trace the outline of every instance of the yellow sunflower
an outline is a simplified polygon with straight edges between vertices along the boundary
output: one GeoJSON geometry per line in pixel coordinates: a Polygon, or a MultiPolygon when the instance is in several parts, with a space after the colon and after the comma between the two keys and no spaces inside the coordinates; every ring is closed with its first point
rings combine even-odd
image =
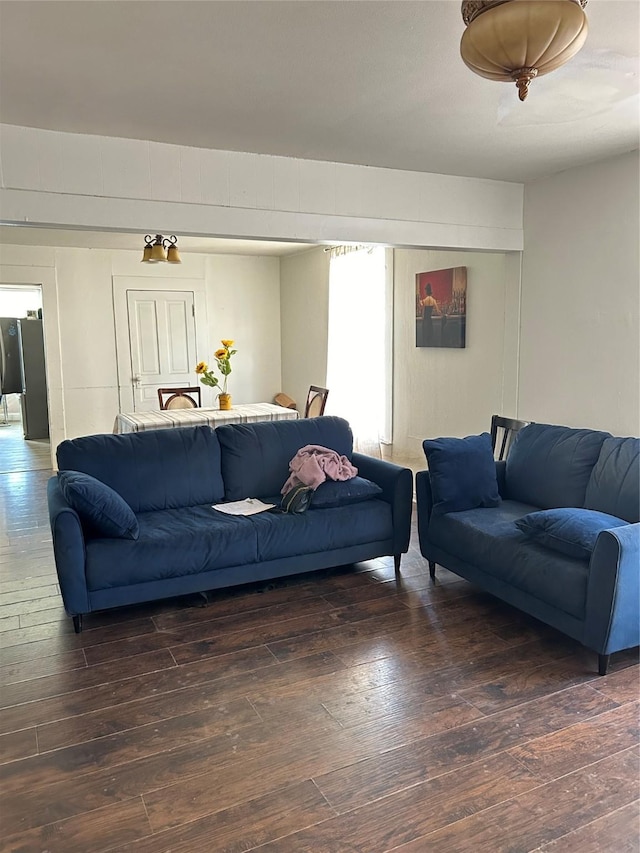
{"type": "Polygon", "coordinates": [[[217,359],[226,359],[228,356],[228,352],[224,349],[219,349],[214,353],[214,357],[217,359]]]}
{"type": "Polygon", "coordinates": [[[195,370],[196,374],[200,375],[206,373],[208,369],[208,366],[203,360],[196,365],[195,370]]]}
{"type": "Polygon", "coordinates": [[[234,342],[234,340],[226,339],[224,339],[220,341],[224,346],[229,348],[233,346],[234,342]]]}

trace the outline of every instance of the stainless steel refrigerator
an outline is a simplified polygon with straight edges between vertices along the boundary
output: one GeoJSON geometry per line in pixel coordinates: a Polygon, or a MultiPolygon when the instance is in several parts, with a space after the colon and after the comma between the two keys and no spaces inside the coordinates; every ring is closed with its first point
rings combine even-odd
{"type": "Polygon", "coordinates": [[[22,420],[25,440],[49,438],[49,430],[43,330],[42,320],[32,319],[0,318],[0,394],[21,394],[22,420]]]}

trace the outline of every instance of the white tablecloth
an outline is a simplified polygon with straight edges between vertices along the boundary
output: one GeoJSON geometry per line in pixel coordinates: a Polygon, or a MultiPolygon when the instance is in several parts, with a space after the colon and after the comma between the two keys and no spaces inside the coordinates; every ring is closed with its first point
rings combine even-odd
{"type": "Polygon", "coordinates": [[[295,419],[299,417],[297,411],[269,403],[253,403],[255,404],[234,405],[230,411],[222,411],[216,408],[180,409],[131,413],[121,413],[116,416],[113,432],[117,434],[167,428],[177,428],[202,425],[209,425],[215,428],[221,424],[295,419]]]}

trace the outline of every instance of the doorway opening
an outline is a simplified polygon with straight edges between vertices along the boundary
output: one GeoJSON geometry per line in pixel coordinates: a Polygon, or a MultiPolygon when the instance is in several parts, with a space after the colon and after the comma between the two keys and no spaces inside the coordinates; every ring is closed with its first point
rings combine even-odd
{"type": "Polygon", "coordinates": [[[2,450],[0,454],[0,468],[2,472],[40,469],[50,467],[49,422],[42,311],[42,289],[40,285],[4,284],[0,286],[0,438],[2,450]]]}

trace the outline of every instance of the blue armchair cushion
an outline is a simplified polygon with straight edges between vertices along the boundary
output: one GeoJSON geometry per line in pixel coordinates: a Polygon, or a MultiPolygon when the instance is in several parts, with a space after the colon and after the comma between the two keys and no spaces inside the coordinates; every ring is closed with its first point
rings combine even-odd
{"type": "Polygon", "coordinates": [[[631,438],[611,437],[604,441],[599,457],[589,479],[584,503],[584,507],[617,516],[631,523],[640,522],[640,438],[631,438]]]}
{"type": "Polygon", "coordinates": [[[561,507],[583,507],[588,482],[605,440],[611,435],[606,432],[537,423],[532,423],[518,432],[506,459],[506,498],[546,509],[561,507]]]}
{"type": "Polygon", "coordinates": [[[87,524],[97,536],[109,538],[137,539],[139,535],[139,527],[138,522],[131,508],[121,496],[108,486],[90,475],[80,472],[67,470],[58,472],[58,480],[65,500],[78,514],[83,522],[87,524]]]}
{"type": "MultiPolygon", "coordinates": [[[[58,470],[83,471],[114,489],[136,513],[218,503],[224,498],[224,486],[221,470],[221,453],[216,431],[209,426],[204,425],[196,427],[151,430],[144,432],[115,435],[104,434],[80,437],[63,441],[57,448],[58,470]]],[[[242,497],[252,496],[249,492],[242,497]]]]}
{"type": "Polygon", "coordinates": [[[516,521],[517,527],[539,544],[566,555],[581,559],[590,559],[597,537],[601,531],[627,525],[627,522],[617,517],[596,511],[577,508],[561,508],[531,513],[516,521]]]}
{"type": "Polygon", "coordinates": [[[351,460],[353,449],[353,437],[348,422],[336,416],[323,416],[309,419],[222,425],[215,430],[222,450],[222,471],[226,500],[235,501],[250,497],[263,498],[277,494],[289,477],[289,462],[304,445],[318,445],[329,448],[351,460]]]}
{"type": "Polygon", "coordinates": [[[497,507],[500,503],[495,465],[489,432],[463,438],[441,438],[423,441],[423,447],[428,463],[430,478],[434,501],[433,512],[438,513],[456,512],[482,507],[497,507]]]}
{"type": "Polygon", "coordinates": [[[312,509],[337,507],[356,503],[379,496],[382,492],[381,487],[367,479],[357,476],[345,481],[327,481],[319,486],[313,493],[311,504],[312,509]]]}

